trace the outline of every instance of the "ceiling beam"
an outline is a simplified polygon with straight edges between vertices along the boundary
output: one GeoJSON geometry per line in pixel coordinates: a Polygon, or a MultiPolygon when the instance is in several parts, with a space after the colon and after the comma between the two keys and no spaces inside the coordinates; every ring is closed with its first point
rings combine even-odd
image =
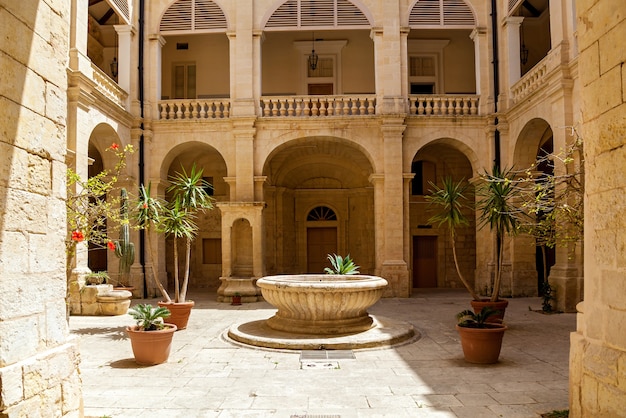
{"type": "Polygon", "coordinates": [[[90,7],[100,3],[105,0],[89,0],[89,2],[88,6],[90,7]]]}
{"type": "Polygon", "coordinates": [[[98,18],[98,23],[103,26],[114,13],[114,11],[112,8],[108,8],[110,9],[99,19],[98,18]]]}
{"type": "Polygon", "coordinates": [[[531,4],[528,0],[524,0],[522,4],[522,6],[528,10],[534,18],[535,17],[539,17],[541,14],[541,12],[531,4]]]}

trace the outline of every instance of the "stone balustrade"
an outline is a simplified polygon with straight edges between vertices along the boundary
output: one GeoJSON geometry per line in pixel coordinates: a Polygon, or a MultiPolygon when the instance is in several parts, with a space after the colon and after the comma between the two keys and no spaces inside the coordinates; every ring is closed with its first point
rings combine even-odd
{"type": "Polygon", "coordinates": [[[475,95],[464,95],[460,96],[452,95],[426,95],[420,96],[412,94],[409,98],[409,111],[411,115],[426,116],[445,116],[478,115],[479,96],[475,95]]]}
{"type": "Polygon", "coordinates": [[[220,99],[188,99],[166,100],[159,101],[158,108],[160,120],[187,120],[220,119],[229,117],[231,104],[229,98],[222,98],[220,99]]]}
{"type": "Polygon", "coordinates": [[[125,104],[128,94],[115,82],[105,73],[100,69],[96,65],[92,64],[92,78],[98,91],[121,108],[125,110],[125,104]]]}
{"type": "Polygon", "coordinates": [[[299,117],[316,116],[355,116],[374,115],[376,106],[375,96],[366,96],[272,96],[262,97],[260,101],[260,112],[263,117],[284,117],[295,116],[299,117]]]}
{"type": "Polygon", "coordinates": [[[545,62],[541,62],[528,72],[517,82],[511,87],[511,98],[513,103],[517,103],[530,95],[540,88],[545,81],[545,77],[547,72],[547,66],[545,62]]]}

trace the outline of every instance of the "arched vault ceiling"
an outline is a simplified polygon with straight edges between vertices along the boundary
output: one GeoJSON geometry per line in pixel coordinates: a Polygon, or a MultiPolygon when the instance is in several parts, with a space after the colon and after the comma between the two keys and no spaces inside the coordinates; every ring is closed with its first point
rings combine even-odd
{"type": "Polygon", "coordinates": [[[354,188],[371,186],[368,179],[372,171],[372,167],[365,155],[359,150],[337,139],[323,138],[308,139],[296,141],[283,147],[271,156],[265,166],[264,173],[268,178],[268,184],[295,189],[309,186],[316,179],[320,179],[320,183],[339,185],[343,188],[354,188]]]}

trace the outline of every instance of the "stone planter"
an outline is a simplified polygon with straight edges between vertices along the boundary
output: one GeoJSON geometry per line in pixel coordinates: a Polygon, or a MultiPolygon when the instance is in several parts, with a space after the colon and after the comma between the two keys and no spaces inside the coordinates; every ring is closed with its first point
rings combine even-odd
{"type": "Polygon", "coordinates": [[[372,328],[373,320],[366,310],[379,300],[388,284],[386,280],[377,276],[356,275],[304,274],[306,275],[284,275],[263,277],[257,281],[265,300],[278,308],[278,312],[267,321],[267,326],[276,330],[294,333],[319,335],[350,334],[362,332],[372,328]]]}

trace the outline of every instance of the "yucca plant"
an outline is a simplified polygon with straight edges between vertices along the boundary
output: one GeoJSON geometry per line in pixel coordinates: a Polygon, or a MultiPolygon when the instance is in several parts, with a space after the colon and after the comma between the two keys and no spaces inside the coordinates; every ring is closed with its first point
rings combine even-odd
{"type": "Polygon", "coordinates": [[[459,326],[471,328],[488,328],[493,327],[493,322],[488,321],[490,317],[500,314],[500,310],[496,310],[489,306],[483,308],[480,312],[476,313],[471,310],[465,310],[457,314],[457,322],[459,326]]]}
{"type": "Polygon", "coordinates": [[[171,178],[172,184],[167,191],[172,193],[172,199],[165,213],[162,224],[166,233],[174,236],[175,294],[175,303],[186,302],[186,295],[189,281],[191,249],[191,244],[197,233],[198,227],[195,222],[196,214],[213,208],[213,199],[206,191],[212,187],[203,177],[203,169],[197,169],[195,162],[190,171],[186,171],[184,167],[171,178]],[[185,267],[182,285],[179,285],[179,270],[178,265],[177,238],[184,238],[186,246],[185,267]]]}
{"type": "Polygon", "coordinates": [[[359,274],[358,270],[359,266],[355,265],[349,254],[345,258],[339,255],[335,254],[328,254],[327,258],[330,262],[333,268],[326,267],[324,270],[326,274],[347,275],[352,275],[359,274]]]}
{"type": "Polygon", "coordinates": [[[489,225],[490,229],[496,233],[496,270],[491,298],[492,303],[498,300],[501,281],[504,250],[503,240],[507,234],[513,236],[519,232],[521,211],[516,203],[519,193],[512,170],[504,169],[494,166],[491,173],[485,173],[481,176],[483,181],[478,185],[476,190],[479,197],[477,205],[482,227],[489,225]]]}
{"type": "Polygon", "coordinates": [[[467,189],[469,184],[463,179],[456,183],[450,177],[442,178],[442,188],[438,187],[435,183],[429,182],[432,188],[429,190],[430,195],[425,196],[426,200],[430,202],[431,207],[437,207],[436,212],[428,221],[429,224],[437,224],[440,228],[443,224],[447,226],[450,236],[455,267],[461,281],[468,291],[474,300],[479,301],[480,298],[473,288],[463,275],[459,267],[456,249],[456,228],[469,225],[469,222],[462,210],[467,207],[464,202],[468,199],[463,195],[467,189]]]}
{"type": "Polygon", "coordinates": [[[149,304],[138,304],[127,311],[136,321],[137,326],[144,331],[152,331],[162,329],[164,328],[164,318],[170,317],[170,310],[164,307],[155,307],[149,304]]]}
{"type": "Polygon", "coordinates": [[[155,269],[156,259],[152,245],[150,232],[153,227],[158,231],[161,219],[165,204],[162,200],[151,196],[151,183],[146,187],[142,184],[139,190],[139,194],[135,211],[135,219],[137,224],[137,228],[145,230],[146,242],[151,262],[151,269],[153,280],[167,303],[171,301],[169,294],[159,280],[155,269]]]}

